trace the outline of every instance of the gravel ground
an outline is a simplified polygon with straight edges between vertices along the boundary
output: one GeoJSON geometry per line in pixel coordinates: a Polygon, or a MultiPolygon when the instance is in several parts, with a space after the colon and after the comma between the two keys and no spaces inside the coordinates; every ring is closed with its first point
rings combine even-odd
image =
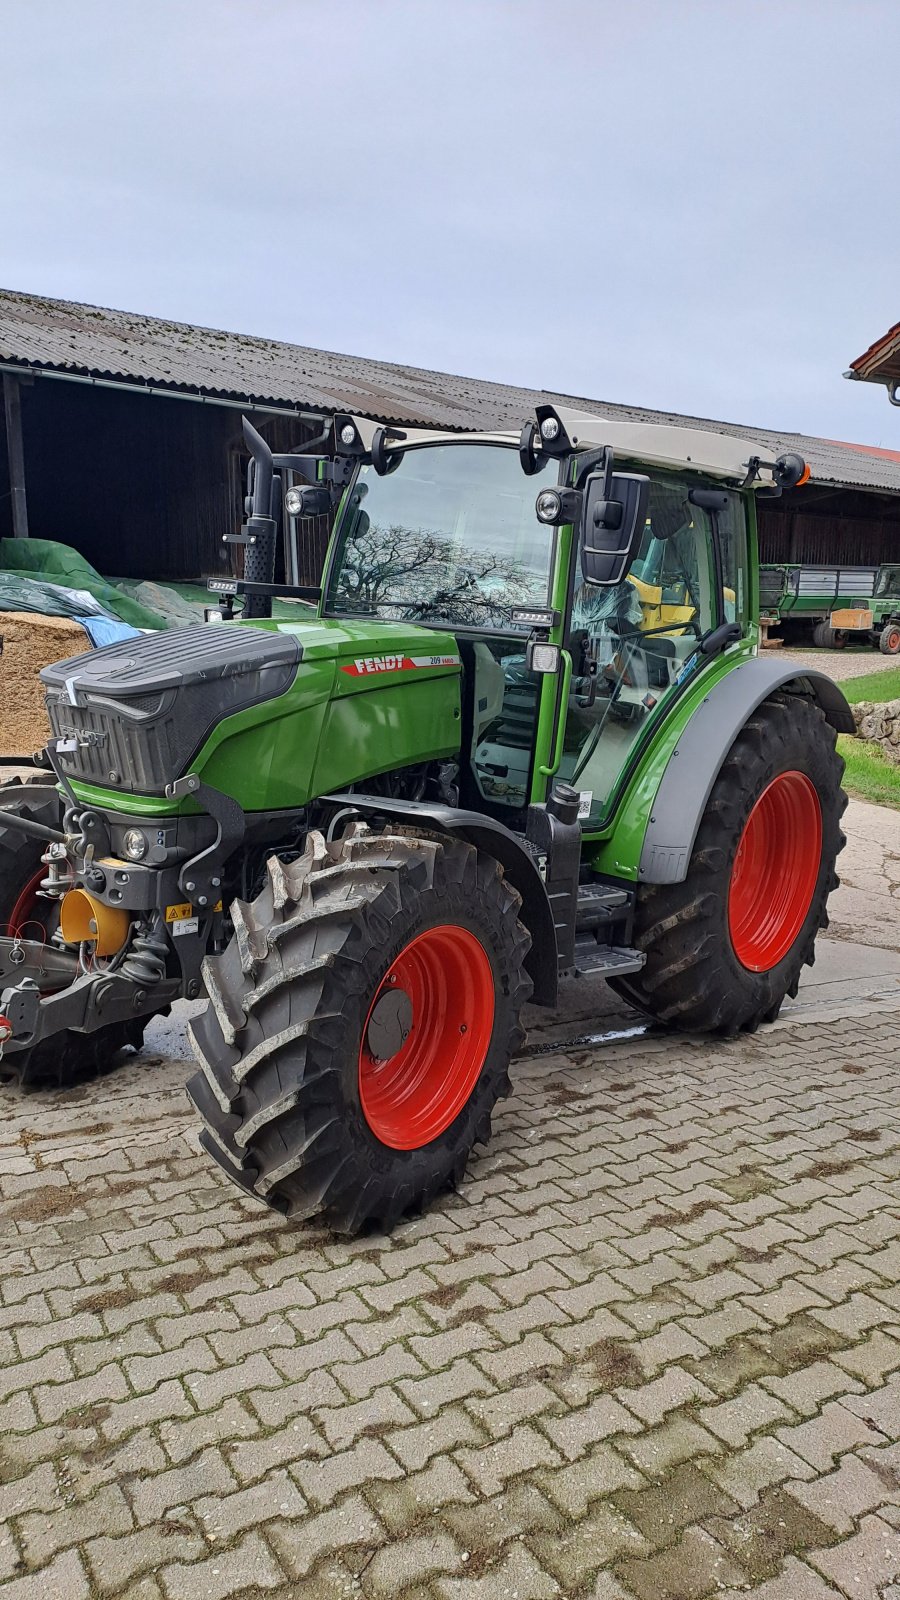
{"type": "Polygon", "coordinates": [[[847,650],[842,651],[812,648],[807,649],[789,648],[778,652],[783,658],[801,668],[817,668],[836,681],[864,676],[876,671],[900,665],[900,657],[885,656],[875,649],[847,650]]]}

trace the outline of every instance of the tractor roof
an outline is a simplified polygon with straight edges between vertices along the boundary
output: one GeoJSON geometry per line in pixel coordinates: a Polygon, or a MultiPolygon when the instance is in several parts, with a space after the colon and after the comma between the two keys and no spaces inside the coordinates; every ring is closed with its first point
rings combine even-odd
{"type": "MultiPolygon", "coordinates": [[[[648,465],[693,470],[726,480],[742,481],[746,478],[750,459],[758,456],[763,462],[771,460],[771,445],[762,440],[758,442],[712,431],[636,421],[613,420],[556,406],[554,410],[576,448],[590,449],[611,446],[617,456],[648,465]]],[[[393,430],[405,448],[417,448],[438,443],[493,442],[518,446],[519,436],[512,432],[466,432],[408,428],[393,430]]],[[[354,422],[367,449],[380,424],[364,417],[353,417],[354,422]]]]}

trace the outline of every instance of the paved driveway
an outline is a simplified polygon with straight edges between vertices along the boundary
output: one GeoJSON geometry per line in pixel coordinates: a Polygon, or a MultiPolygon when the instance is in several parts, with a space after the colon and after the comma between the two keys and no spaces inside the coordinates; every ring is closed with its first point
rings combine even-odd
{"type": "MultiPolygon", "coordinates": [[[[68,1095],[3,1093],[0,1130],[3,1260],[0,1282],[0,1592],[5,1600],[223,1600],[227,1596],[336,1600],[361,1594],[435,1600],[667,1600],[753,1592],[762,1600],[900,1598],[900,1095],[895,1037],[900,1019],[900,956],[826,938],[810,983],[778,1024],[738,1043],[712,1045],[649,1035],[600,987],[571,984],[564,1018],[537,1028],[487,1150],[472,1165],[464,1190],[387,1238],[339,1242],[312,1225],[292,1226],[243,1199],[197,1151],[175,1029],[159,1026],[142,1062],[68,1095]]],[[[890,851],[900,818],[854,805],[847,816],[863,872],[867,829],[890,851]]],[[[846,895],[835,901],[840,933],[853,929],[846,895]]]]}

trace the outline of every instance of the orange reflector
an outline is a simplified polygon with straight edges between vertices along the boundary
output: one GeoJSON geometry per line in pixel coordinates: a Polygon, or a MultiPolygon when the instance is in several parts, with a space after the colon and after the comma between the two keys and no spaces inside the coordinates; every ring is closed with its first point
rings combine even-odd
{"type": "Polygon", "coordinates": [[[96,955],[103,957],[113,955],[122,948],[128,933],[130,918],[128,912],[121,908],[108,906],[80,887],[65,893],[60,905],[60,929],[64,940],[68,945],[88,941],[94,944],[96,955]]]}
{"type": "Polygon", "coordinates": [[[805,464],[803,472],[798,480],[797,487],[801,486],[809,482],[811,476],[811,472],[809,464],[805,464]]]}

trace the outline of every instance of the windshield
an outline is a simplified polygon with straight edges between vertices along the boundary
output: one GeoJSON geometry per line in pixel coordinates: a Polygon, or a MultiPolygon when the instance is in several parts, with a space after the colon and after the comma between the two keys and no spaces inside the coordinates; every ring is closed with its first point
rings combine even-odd
{"type": "Polygon", "coordinates": [[[406,451],[394,472],[380,478],[371,466],[362,466],[342,516],[326,599],[328,612],[480,628],[513,629],[512,608],[548,605],[554,530],[538,522],[534,508],[538,488],[556,480],[557,468],[550,462],[538,475],[526,477],[514,448],[475,444],[443,444],[406,451]]]}

